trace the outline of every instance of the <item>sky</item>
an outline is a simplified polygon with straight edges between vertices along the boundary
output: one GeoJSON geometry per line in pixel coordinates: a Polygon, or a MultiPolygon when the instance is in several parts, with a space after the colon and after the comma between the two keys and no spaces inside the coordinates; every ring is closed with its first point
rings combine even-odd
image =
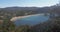
{"type": "Polygon", "coordinates": [[[60,1],[58,0],[0,0],[0,8],[9,7],[17,6],[22,7],[38,7],[51,6],[56,4],[60,1]]]}

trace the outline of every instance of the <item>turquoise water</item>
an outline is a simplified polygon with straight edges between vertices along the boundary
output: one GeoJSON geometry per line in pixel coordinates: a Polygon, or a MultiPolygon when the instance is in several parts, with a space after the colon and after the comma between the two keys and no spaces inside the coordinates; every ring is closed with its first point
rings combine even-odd
{"type": "Polygon", "coordinates": [[[32,16],[24,18],[19,19],[15,21],[15,24],[19,26],[22,25],[35,25],[43,22],[48,20],[49,16],[39,15],[35,15],[37,16],[32,16]]]}

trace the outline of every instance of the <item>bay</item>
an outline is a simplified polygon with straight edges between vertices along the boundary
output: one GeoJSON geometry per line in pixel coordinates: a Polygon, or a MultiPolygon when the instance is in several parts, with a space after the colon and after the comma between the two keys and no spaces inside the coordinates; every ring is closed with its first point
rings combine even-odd
{"type": "Polygon", "coordinates": [[[49,19],[49,16],[39,15],[35,15],[33,16],[27,17],[19,19],[18,19],[14,22],[17,26],[26,25],[32,26],[46,21],[49,19]]]}

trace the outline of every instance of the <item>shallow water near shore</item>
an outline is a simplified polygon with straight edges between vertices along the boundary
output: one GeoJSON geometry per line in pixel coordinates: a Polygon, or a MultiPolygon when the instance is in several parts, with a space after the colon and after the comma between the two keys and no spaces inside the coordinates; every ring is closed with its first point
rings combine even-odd
{"type": "Polygon", "coordinates": [[[46,21],[49,19],[49,16],[39,15],[34,15],[36,16],[32,16],[24,18],[18,19],[14,22],[17,26],[26,25],[32,26],[46,21]]]}

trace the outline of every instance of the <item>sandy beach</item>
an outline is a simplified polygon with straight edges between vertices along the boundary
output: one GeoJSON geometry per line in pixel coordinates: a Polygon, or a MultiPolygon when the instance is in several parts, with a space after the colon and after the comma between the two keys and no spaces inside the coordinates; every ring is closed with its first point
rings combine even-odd
{"type": "Polygon", "coordinates": [[[14,21],[18,19],[24,18],[32,16],[42,15],[44,14],[35,14],[33,15],[22,16],[14,17],[10,20],[13,21],[14,21]]]}

